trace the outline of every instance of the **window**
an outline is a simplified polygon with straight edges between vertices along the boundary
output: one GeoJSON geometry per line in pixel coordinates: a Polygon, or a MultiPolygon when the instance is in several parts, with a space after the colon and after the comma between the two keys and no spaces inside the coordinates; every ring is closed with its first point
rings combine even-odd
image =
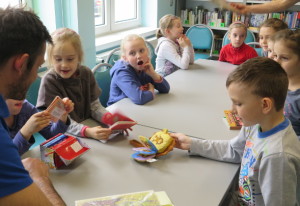
{"type": "Polygon", "coordinates": [[[11,7],[15,6],[20,5],[22,4],[22,0],[1,0],[0,3],[0,7],[2,8],[6,8],[8,6],[13,6],[11,7]]]}
{"type": "Polygon", "coordinates": [[[110,32],[118,31],[136,27],[138,27],[141,23],[140,4],[140,0],[94,0],[95,25],[96,31],[96,35],[104,34],[110,32]]]}

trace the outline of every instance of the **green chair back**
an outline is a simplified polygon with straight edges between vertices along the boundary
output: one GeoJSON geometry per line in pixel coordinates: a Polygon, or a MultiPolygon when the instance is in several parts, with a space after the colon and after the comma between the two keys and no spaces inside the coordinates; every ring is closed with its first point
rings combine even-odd
{"type": "Polygon", "coordinates": [[[94,75],[99,87],[101,88],[102,92],[99,99],[102,105],[106,108],[107,104],[109,97],[110,87],[111,79],[110,74],[110,70],[112,67],[113,66],[107,63],[100,63],[93,68],[92,71],[94,75]]]}
{"type": "Polygon", "coordinates": [[[207,59],[211,57],[213,52],[214,46],[214,35],[211,29],[207,26],[203,24],[197,24],[193,26],[192,26],[187,30],[186,35],[190,40],[195,50],[195,60],[200,59],[207,59]],[[197,50],[207,50],[210,52],[201,52],[197,50]]]}

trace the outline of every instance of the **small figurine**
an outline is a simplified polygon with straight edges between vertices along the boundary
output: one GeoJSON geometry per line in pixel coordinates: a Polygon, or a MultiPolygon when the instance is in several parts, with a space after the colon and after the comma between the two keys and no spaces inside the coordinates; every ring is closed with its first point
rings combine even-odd
{"type": "Polygon", "coordinates": [[[131,139],[130,144],[134,146],[133,150],[137,152],[132,155],[133,160],[134,159],[140,162],[149,162],[153,160],[158,157],[165,155],[171,151],[172,151],[175,145],[175,141],[173,137],[170,136],[167,129],[163,129],[162,131],[157,132],[151,137],[149,139],[143,136],[140,136],[139,138],[141,142],[140,142],[136,140],[132,140],[131,139]]]}

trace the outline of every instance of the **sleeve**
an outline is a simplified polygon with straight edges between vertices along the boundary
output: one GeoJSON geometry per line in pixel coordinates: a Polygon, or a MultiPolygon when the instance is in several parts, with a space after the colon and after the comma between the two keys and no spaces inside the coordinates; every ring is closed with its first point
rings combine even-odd
{"type": "Polygon", "coordinates": [[[101,122],[102,116],[109,111],[105,109],[100,102],[99,98],[98,100],[97,98],[95,101],[91,103],[91,115],[93,119],[99,122],[101,122]]]}
{"type": "Polygon", "coordinates": [[[226,62],[226,58],[225,47],[222,47],[220,52],[219,59],[217,60],[221,61],[226,62]]]}
{"type": "Polygon", "coordinates": [[[199,155],[208,158],[221,161],[236,163],[240,163],[241,161],[245,145],[247,139],[245,134],[245,130],[241,130],[241,131],[238,136],[230,140],[211,140],[197,139],[193,138],[192,141],[191,147],[189,153],[191,155],[199,155]]]}
{"type": "Polygon", "coordinates": [[[62,99],[64,96],[58,92],[62,90],[58,88],[59,86],[56,81],[52,78],[51,69],[49,72],[45,74],[42,78],[41,83],[39,90],[37,102],[36,107],[40,110],[45,110],[51,103],[56,96],[60,96],[62,99]]]}
{"type": "Polygon", "coordinates": [[[68,127],[67,132],[67,133],[71,133],[69,134],[80,137],[83,137],[81,133],[82,130],[86,125],[79,123],[78,123],[72,119],[70,118],[71,123],[70,124],[68,127]]]}
{"type": "Polygon", "coordinates": [[[183,48],[182,56],[179,55],[175,47],[171,42],[166,41],[162,43],[161,42],[160,48],[158,52],[158,56],[162,56],[167,60],[171,62],[177,66],[182,69],[188,69],[191,58],[194,59],[192,55],[191,56],[191,51],[189,47],[187,47],[183,48]]]}
{"type": "Polygon", "coordinates": [[[190,60],[189,64],[190,62],[190,64],[194,64],[195,54],[194,49],[191,45],[189,48],[190,60]]]}
{"type": "Polygon", "coordinates": [[[264,201],[264,205],[297,205],[297,182],[296,180],[300,177],[297,177],[297,170],[300,170],[295,166],[299,161],[292,156],[288,154],[283,153],[279,153],[262,159],[261,164],[259,170],[259,175],[258,179],[264,201]]]}
{"type": "Polygon", "coordinates": [[[28,151],[32,144],[26,140],[23,136],[20,131],[15,135],[15,137],[13,139],[13,143],[17,146],[19,154],[21,155],[28,151]]]}
{"type": "Polygon", "coordinates": [[[153,100],[154,96],[152,92],[150,91],[144,91],[140,89],[142,85],[139,80],[140,79],[136,78],[128,69],[126,70],[121,70],[115,73],[113,78],[115,78],[119,81],[115,81],[120,90],[134,103],[140,105],[142,105],[152,100],[153,100]]]}
{"type": "Polygon", "coordinates": [[[170,86],[166,79],[162,77],[162,81],[160,82],[155,82],[153,83],[156,90],[157,90],[161,93],[168,93],[170,89],[170,86]]]}
{"type": "Polygon", "coordinates": [[[253,48],[249,46],[250,48],[248,53],[249,57],[249,59],[252,58],[259,56],[258,55],[254,48],[253,48]]]}
{"type": "Polygon", "coordinates": [[[30,147],[34,142],[34,138],[32,135],[28,142],[21,133],[20,131],[21,129],[31,117],[33,115],[37,113],[38,111],[36,107],[26,100],[23,103],[22,108],[20,112],[17,116],[19,116],[15,119],[19,122],[16,122],[17,127],[15,128],[13,133],[15,133],[16,134],[13,139],[13,143],[17,146],[19,154],[21,155],[28,151],[30,147]]]}
{"type": "Polygon", "coordinates": [[[58,134],[59,133],[65,133],[67,130],[70,124],[70,120],[68,116],[68,119],[67,124],[66,124],[60,120],[57,122],[52,122],[51,124],[44,128],[40,131],[39,132],[45,139],[49,139],[54,136],[58,134]]]}

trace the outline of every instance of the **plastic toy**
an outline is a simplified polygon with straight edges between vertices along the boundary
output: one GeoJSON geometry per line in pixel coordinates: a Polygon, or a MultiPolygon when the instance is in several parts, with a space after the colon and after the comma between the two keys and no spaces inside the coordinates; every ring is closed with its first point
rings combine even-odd
{"type": "Polygon", "coordinates": [[[175,145],[175,140],[169,134],[167,129],[163,129],[162,131],[157,132],[152,136],[149,139],[143,136],[139,136],[140,142],[136,140],[132,140],[131,139],[130,144],[134,146],[133,150],[136,151],[132,156],[133,159],[140,162],[149,162],[153,160],[158,157],[165,155],[171,151],[172,151],[175,145]]]}

